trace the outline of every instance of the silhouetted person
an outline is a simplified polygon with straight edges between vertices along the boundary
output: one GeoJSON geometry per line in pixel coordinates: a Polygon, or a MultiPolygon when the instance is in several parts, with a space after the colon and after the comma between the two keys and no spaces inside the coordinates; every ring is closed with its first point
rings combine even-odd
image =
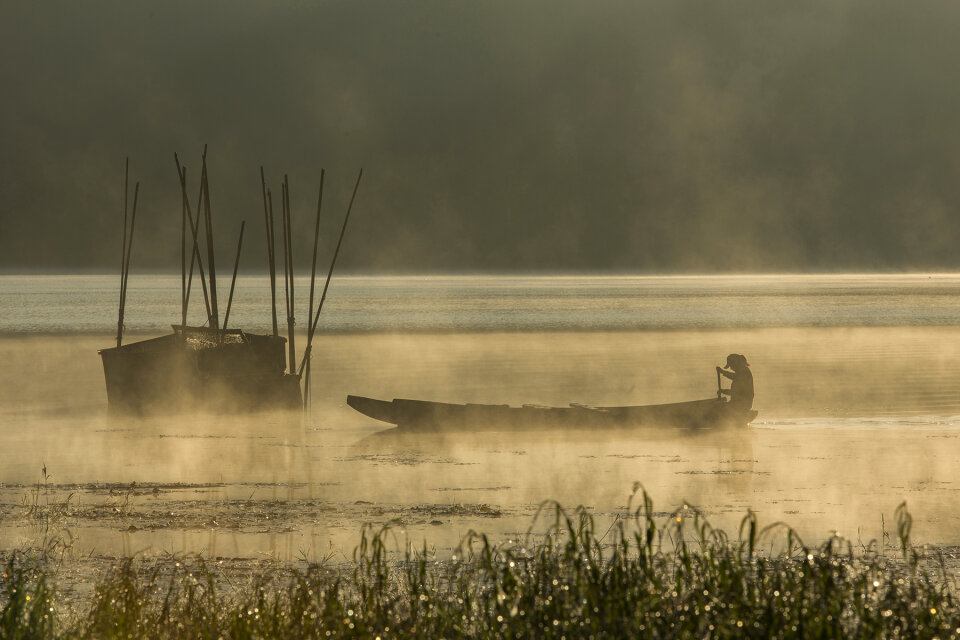
{"type": "Polygon", "coordinates": [[[752,373],[744,354],[729,354],[727,359],[725,368],[717,367],[717,372],[732,381],[730,389],[720,389],[721,393],[730,396],[729,405],[731,409],[746,411],[751,409],[754,397],[754,386],[752,373]]]}

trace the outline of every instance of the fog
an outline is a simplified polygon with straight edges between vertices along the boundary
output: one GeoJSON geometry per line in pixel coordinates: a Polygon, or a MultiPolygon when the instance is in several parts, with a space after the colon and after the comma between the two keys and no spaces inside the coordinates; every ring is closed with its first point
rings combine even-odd
{"type": "Polygon", "coordinates": [[[329,170],[324,235],[329,248],[358,168],[366,169],[343,267],[353,270],[607,270],[656,272],[754,270],[896,270],[956,268],[960,87],[950,81],[960,52],[960,6],[943,0],[916,5],[888,0],[793,3],[661,1],[417,2],[172,2],[149,6],[100,2],[4,3],[0,10],[0,87],[0,269],[114,269],[119,257],[123,160],[131,156],[134,178],[142,181],[140,221],[134,247],[133,270],[176,266],[180,204],[172,153],[180,152],[195,182],[202,146],[209,143],[212,201],[221,255],[230,255],[241,219],[248,221],[246,270],[264,266],[258,170],[263,164],[275,186],[287,172],[293,189],[297,262],[307,265],[320,168],[329,170]]]}
{"type": "Polygon", "coordinates": [[[451,551],[471,528],[501,539],[525,533],[544,499],[588,506],[603,526],[623,514],[634,482],[643,482],[660,514],[688,502],[703,509],[710,521],[733,532],[749,507],[767,524],[783,519],[812,543],[836,531],[855,539],[881,538],[901,500],[909,502],[917,542],[956,544],[955,465],[958,447],[960,333],[954,328],[875,328],[863,327],[688,331],[431,334],[365,334],[321,336],[315,346],[313,411],[303,421],[278,414],[132,416],[108,415],[97,348],[112,345],[112,336],[0,337],[0,403],[4,425],[0,447],[6,520],[0,532],[5,549],[25,545],[35,524],[11,505],[38,499],[69,506],[56,526],[70,534],[71,553],[195,553],[286,560],[348,558],[363,524],[394,525],[402,539],[451,551]],[[638,404],[712,397],[716,390],[714,368],[726,356],[717,345],[728,345],[748,354],[756,380],[758,419],[747,429],[699,434],[640,431],[582,434],[533,430],[520,433],[454,433],[413,439],[391,435],[390,425],[369,419],[344,405],[348,392],[381,398],[408,397],[452,402],[638,404]]]}

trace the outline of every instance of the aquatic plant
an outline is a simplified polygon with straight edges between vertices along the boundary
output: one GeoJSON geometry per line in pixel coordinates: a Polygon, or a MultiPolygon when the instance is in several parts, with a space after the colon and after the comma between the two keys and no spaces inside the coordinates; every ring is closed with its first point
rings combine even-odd
{"type": "Polygon", "coordinates": [[[428,549],[399,548],[392,530],[364,528],[352,563],[343,568],[314,564],[295,570],[253,572],[242,586],[225,581],[203,561],[155,563],[126,559],[100,579],[86,608],[70,619],[54,617],[57,600],[47,574],[32,569],[21,559],[10,560],[4,579],[0,637],[249,638],[343,637],[598,638],[660,637],[863,638],[960,636],[960,615],[955,590],[942,557],[927,557],[910,543],[912,521],[904,504],[897,511],[898,555],[882,554],[873,544],[856,550],[851,542],[834,535],[815,548],[806,546],[794,530],[780,523],[761,528],[752,512],[746,514],[735,538],[713,527],[697,509],[686,504],[658,522],[649,495],[637,488],[638,503],[600,534],[593,517],[584,507],[568,512],[555,502],[543,505],[535,523],[544,535],[496,545],[484,534],[470,533],[449,560],[428,549]]]}

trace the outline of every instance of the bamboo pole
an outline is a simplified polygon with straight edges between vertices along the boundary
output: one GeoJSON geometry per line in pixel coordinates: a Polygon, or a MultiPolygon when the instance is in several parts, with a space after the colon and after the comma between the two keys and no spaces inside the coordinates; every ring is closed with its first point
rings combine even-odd
{"type": "MultiPolygon", "coordinates": [[[[188,207],[188,215],[193,214],[193,236],[195,260],[198,270],[201,282],[201,286],[204,298],[205,310],[208,319],[211,313],[210,301],[207,284],[206,275],[204,272],[202,260],[202,253],[200,249],[200,229],[202,205],[204,193],[205,185],[202,179],[198,186],[197,203],[196,208],[191,212],[188,207]]],[[[192,286],[192,270],[193,266],[191,263],[191,271],[188,278],[188,294],[192,286]]],[[[202,158],[206,156],[206,146],[204,146],[202,158]]],[[[185,183],[184,185],[184,191],[186,191],[185,183]]]]}
{"type": "Polygon", "coordinates": [[[283,184],[283,201],[286,267],[288,287],[287,307],[288,341],[289,356],[288,358],[290,374],[295,373],[295,298],[293,257],[292,252],[292,236],[291,229],[292,225],[290,204],[288,176],[285,174],[283,184]]]}
{"type": "Polygon", "coordinates": [[[289,289],[290,283],[287,235],[287,223],[286,198],[284,182],[281,181],[281,194],[280,198],[281,212],[281,231],[283,251],[284,284],[285,306],[285,313],[284,318],[289,321],[290,311],[290,294],[289,289]]]}
{"type": "Polygon", "coordinates": [[[311,359],[307,357],[305,371],[303,375],[304,385],[303,408],[308,414],[312,413],[311,375],[311,359]]]}
{"type": "Polygon", "coordinates": [[[212,216],[210,204],[209,186],[206,159],[206,152],[203,153],[201,181],[202,187],[208,258],[209,285],[211,306],[209,319],[210,327],[215,330],[219,328],[219,316],[216,283],[215,256],[213,239],[212,216]]]}
{"type": "Polygon", "coordinates": [[[322,168],[321,174],[315,222],[315,231],[312,258],[310,290],[308,308],[308,326],[312,326],[313,307],[318,246],[319,240],[320,217],[321,213],[325,172],[322,168]]]}
{"type": "Polygon", "coordinates": [[[182,198],[186,207],[187,217],[191,231],[193,243],[193,248],[187,282],[186,297],[186,309],[184,313],[184,318],[188,310],[192,287],[194,265],[196,264],[200,276],[205,306],[208,319],[210,315],[210,304],[199,246],[199,232],[200,214],[203,198],[203,181],[201,181],[200,190],[198,196],[197,215],[195,219],[192,213],[186,187],[186,168],[180,165],[178,155],[174,152],[174,157],[181,183],[182,198]]]}
{"type": "Polygon", "coordinates": [[[321,310],[327,294],[328,289],[337,258],[339,253],[350,216],[357,192],[362,176],[363,170],[360,169],[358,176],[347,210],[338,241],[331,263],[319,304],[313,318],[312,324],[309,328],[307,340],[307,346],[304,353],[304,357],[298,370],[302,372],[312,349],[312,342],[321,310]]]}
{"type": "Polygon", "coordinates": [[[136,182],[135,187],[132,208],[131,207],[130,228],[126,253],[126,263],[124,271],[124,281],[123,290],[124,308],[128,289],[128,281],[132,251],[132,246],[138,202],[139,182],[136,182]]]}
{"type": "Polygon", "coordinates": [[[118,347],[121,346],[123,327],[123,320],[125,309],[126,297],[128,286],[128,280],[132,250],[132,244],[135,225],[139,188],[139,182],[136,182],[132,207],[130,215],[130,227],[125,250],[125,263],[123,267],[123,277],[118,328],[118,347]]]}
{"type": "Polygon", "coordinates": [[[278,328],[276,304],[276,273],[275,252],[274,229],[272,211],[272,207],[268,207],[268,191],[266,187],[264,171],[262,165],[260,170],[265,219],[269,274],[270,279],[271,295],[272,328],[274,337],[278,337],[278,328]]]}
{"type": "MultiPolygon", "coordinates": [[[[186,277],[187,279],[186,266],[186,205],[185,198],[182,198],[181,209],[181,301],[181,308],[182,326],[186,325],[187,304],[186,277]]],[[[181,183],[185,183],[185,168],[181,171],[178,166],[178,176],[181,183]]]]}
{"type": "MultiPolygon", "coordinates": [[[[288,290],[287,273],[287,244],[285,239],[283,245],[283,294],[284,304],[290,304],[290,294],[288,290]]],[[[274,224],[273,205],[273,191],[267,188],[267,204],[270,208],[270,240],[274,241],[276,237],[273,232],[275,228],[274,224]]],[[[280,236],[282,241],[287,237],[283,230],[284,219],[283,212],[283,206],[281,203],[280,210],[280,236]]],[[[274,266],[276,266],[276,254],[274,254],[274,266]]]]}
{"type": "Polygon", "coordinates": [[[124,194],[123,226],[122,237],[120,299],[118,309],[117,342],[118,349],[122,343],[123,320],[124,310],[124,293],[125,273],[128,217],[128,194],[129,190],[128,186],[129,174],[129,158],[127,157],[125,163],[124,194]]]}
{"type": "MultiPolygon", "coordinates": [[[[325,169],[321,169],[320,184],[318,196],[317,209],[315,223],[315,230],[312,259],[310,289],[308,307],[308,328],[313,325],[313,308],[319,236],[320,221],[325,173],[325,169]]],[[[311,369],[310,360],[307,358],[306,372],[304,380],[304,408],[309,410],[311,407],[311,369]]]]}
{"type": "Polygon", "coordinates": [[[240,231],[236,255],[235,264],[232,277],[230,290],[228,298],[228,302],[223,322],[222,333],[225,334],[227,328],[232,302],[235,286],[238,270],[244,235],[245,221],[242,221],[240,231]]]}

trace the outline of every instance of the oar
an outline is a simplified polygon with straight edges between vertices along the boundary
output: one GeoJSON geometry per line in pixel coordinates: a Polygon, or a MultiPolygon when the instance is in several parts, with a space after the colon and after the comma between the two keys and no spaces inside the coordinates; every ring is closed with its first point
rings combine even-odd
{"type": "Polygon", "coordinates": [[[722,395],[721,373],[719,367],[717,369],[717,382],[718,386],[717,395],[718,399],[722,397],[723,393],[722,395]]]}

